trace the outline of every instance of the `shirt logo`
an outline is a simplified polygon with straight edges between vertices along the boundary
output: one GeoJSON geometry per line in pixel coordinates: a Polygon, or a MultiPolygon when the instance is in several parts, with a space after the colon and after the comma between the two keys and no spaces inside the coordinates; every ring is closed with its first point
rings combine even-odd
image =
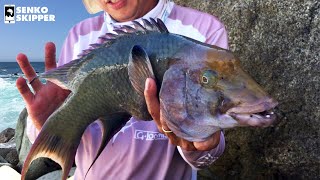
{"type": "Polygon", "coordinates": [[[134,137],[134,139],[150,141],[155,140],[165,140],[169,139],[163,134],[158,132],[147,131],[139,130],[135,130],[134,137]]]}

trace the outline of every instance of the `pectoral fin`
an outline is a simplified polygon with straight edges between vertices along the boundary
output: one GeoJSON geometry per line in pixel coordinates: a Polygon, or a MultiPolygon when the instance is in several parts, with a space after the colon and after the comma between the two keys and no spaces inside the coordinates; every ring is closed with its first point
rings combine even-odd
{"type": "Polygon", "coordinates": [[[137,45],[132,48],[130,58],[129,56],[128,73],[131,83],[136,91],[137,91],[139,95],[143,96],[144,92],[145,82],[147,78],[154,78],[154,74],[153,71],[149,58],[145,50],[141,47],[137,45]]]}

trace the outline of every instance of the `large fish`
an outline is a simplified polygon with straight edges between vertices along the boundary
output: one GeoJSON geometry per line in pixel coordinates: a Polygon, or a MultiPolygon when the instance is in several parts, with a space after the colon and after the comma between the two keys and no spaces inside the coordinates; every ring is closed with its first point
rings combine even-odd
{"type": "Polygon", "coordinates": [[[151,119],[150,115],[147,110],[143,93],[145,80],[149,77],[155,78],[160,88],[159,96],[161,109],[167,121],[168,127],[179,137],[192,141],[201,141],[205,140],[218,130],[240,126],[259,126],[263,127],[271,125],[275,121],[275,116],[272,110],[277,104],[253,79],[242,70],[239,61],[230,51],[202,43],[183,36],[169,33],[162,21],[150,19],[150,21],[143,20],[143,25],[134,21],[135,28],[124,26],[122,30],[116,30],[117,35],[110,34],[100,37],[101,43],[92,45],[91,49],[83,53],[80,58],[48,72],[44,73],[41,77],[47,79],[72,92],[62,105],[47,119],[31,149],[24,164],[22,172],[22,179],[24,179],[31,162],[38,157],[49,157],[61,165],[63,172],[62,179],[66,179],[73,162],[76,151],[83,133],[87,126],[98,118],[103,127],[103,138],[98,152],[94,162],[117,129],[132,116],[141,119],[151,119]]]}

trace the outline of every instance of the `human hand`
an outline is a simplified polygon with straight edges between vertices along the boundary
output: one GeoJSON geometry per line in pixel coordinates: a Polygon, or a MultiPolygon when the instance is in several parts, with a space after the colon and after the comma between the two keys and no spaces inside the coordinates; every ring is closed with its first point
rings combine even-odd
{"type": "MultiPolygon", "coordinates": [[[[25,102],[28,113],[31,118],[37,129],[41,129],[42,126],[46,120],[59,106],[63,102],[70,92],[70,91],[63,89],[49,81],[45,85],[38,79],[35,71],[28,60],[27,56],[21,53],[17,55],[17,61],[22,71],[25,75],[28,81],[31,85],[34,92],[31,91],[26,81],[23,77],[19,77],[16,82],[16,86],[19,91],[25,102]]],[[[56,68],[56,62],[55,57],[56,49],[54,43],[47,43],[45,47],[45,70],[47,71],[51,69],[56,68]]]]}
{"type": "Polygon", "coordinates": [[[155,81],[151,78],[149,78],[146,80],[144,93],[148,110],[154,120],[155,121],[160,132],[164,133],[169,139],[172,144],[179,146],[183,149],[189,151],[193,151],[198,150],[203,151],[210,150],[214,148],[219,144],[220,140],[220,136],[221,132],[219,131],[218,131],[211,136],[208,140],[200,142],[191,142],[176,136],[173,132],[171,132],[167,125],[165,120],[161,114],[159,101],[157,95],[157,89],[155,81]],[[162,130],[166,130],[165,132],[162,130]]]}

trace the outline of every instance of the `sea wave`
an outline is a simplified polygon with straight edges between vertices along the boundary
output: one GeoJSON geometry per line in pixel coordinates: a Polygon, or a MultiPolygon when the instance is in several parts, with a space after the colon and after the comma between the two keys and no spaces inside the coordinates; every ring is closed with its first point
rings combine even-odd
{"type": "Polygon", "coordinates": [[[15,85],[15,82],[16,78],[0,78],[0,127],[0,131],[1,131],[9,127],[10,127],[14,128],[16,124],[19,114],[25,106],[25,104],[15,85]]]}
{"type": "Polygon", "coordinates": [[[0,90],[2,90],[6,88],[8,86],[10,86],[10,83],[4,79],[5,78],[0,77],[0,90]]]}
{"type": "Polygon", "coordinates": [[[8,78],[13,78],[24,77],[24,74],[20,73],[16,73],[12,74],[0,74],[0,78],[2,78],[4,80],[8,78]]]}

